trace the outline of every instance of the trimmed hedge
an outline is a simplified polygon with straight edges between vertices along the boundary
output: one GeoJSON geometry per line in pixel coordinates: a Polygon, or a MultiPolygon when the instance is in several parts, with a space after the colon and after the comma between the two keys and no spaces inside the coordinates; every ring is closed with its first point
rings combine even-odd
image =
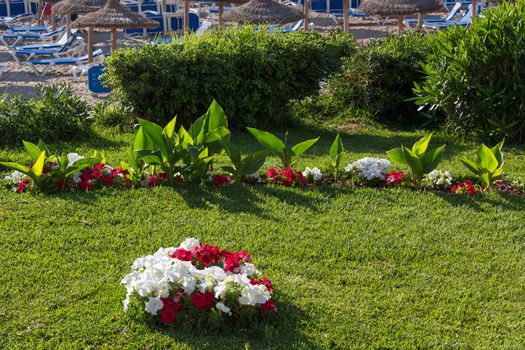
{"type": "Polygon", "coordinates": [[[324,37],[317,33],[272,33],[263,28],[248,27],[236,27],[220,31],[211,31],[199,36],[187,36],[171,44],[149,45],[136,49],[119,50],[106,61],[107,83],[126,105],[132,107],[136,115],[161,123],[167,122],[176,115],[185,126],[194,121],[195,117],[205,112],[213,99],[219,100],[231,121],[232,127],[241,127],[246,125],[262,127],[287,124],[287,103],[293,99],[300,99],[318,93],[321,81],[340,69],[342,57],[351,54],[354,48],[352,36],[338,33],[324,37]]]}

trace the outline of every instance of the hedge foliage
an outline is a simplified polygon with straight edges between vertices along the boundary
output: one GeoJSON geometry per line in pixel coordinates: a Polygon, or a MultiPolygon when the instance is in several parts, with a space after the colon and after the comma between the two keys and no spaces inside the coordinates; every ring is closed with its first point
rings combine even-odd
{"type": "Polygon", "coordinates": [[[213,99],[219,100],[227,114],[235,117],[230,122],[233,127],[250,126],[266,127],[286,124],[288,102],[293,99],[300,99],[318,93],[321,81],[340,69],[342,57],[349,55],[355,48],[352,37],[338,32],[324,37],[317,33],[272,33],[261,27],[246,26],[241,28],[235,27],[220,31],[211,31],[199,36],[187,36],[170,44],[151,44],[138,49],[119,50],[106,61],[107,83],[126,105],[132,107],[136,115],[164,124],[176,115],[184,125],[189,125],[199,115],[205,112],[213,99]]]}

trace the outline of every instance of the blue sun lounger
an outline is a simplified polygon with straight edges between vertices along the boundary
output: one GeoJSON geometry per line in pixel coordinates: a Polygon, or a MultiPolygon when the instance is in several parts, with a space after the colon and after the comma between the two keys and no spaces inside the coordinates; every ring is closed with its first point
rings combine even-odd
{"type": "Polygon", "coordinates": [[[79,53],[83,50],[85,46],[82,40],[77,41],[78,37],[78,33],[74,33],[62,46],[51,48],[12,48],[9,52],[14,59],[18,62],[29,60],[36,56],[36,57],[40,57],[44,56],[57,58],[66,56],[72,56],[79,53]]]}
{"type": "Polygon", "coordinates": [[[296,32],[300,29],[304,22],[304,20],[302,19],[300,20],[292,26],[283,28],[280,29],[279,32],[284,33],[296,32]]]}
{"type": "MultiPolygon", "coordinates": [[[[61,65],[72,66],[86,64],[88,63],[88,54],[80,57],[65,58],[45,59],[29,60],[24,63],[31,68],[34,73],[40,76],[44,76],[48,71],[52,67],[61,65]],[[43,69],[39,69],[38,67],[43,67],[43,69]]],[[[102,61],[104,58],[103,50],[99,49],[93,52],[93,58],[97,58],[97,61],[102,61]]]]}
{"type": "MultiPolygon", "coordinates": [[[[423,23],[426,24],[443,23],[451,21],[456,15],[462,7],[462,3],[460,2],[456,2],[452,9],[450,11],[448,15],[444,18],[429,18],[423,19],[423,23]]],[[[417,24],[418,23],[418,19],[406,19],[403,23],[409,26],[413,24],[417,24]]]]}
{"type": "Polygon", "coordinates": [[[0,20],[0,25],[7,25],[11,23],[15,22],[21,19],[26,19],[35,16],[31,13],[25,13],[12,17],[5,17],[1,19],[0,20]]]}
{"type": "Polygon", "coordinates": [[[46,32],[51,30],[53,28],[50,26],[9,26],[8,29],[9,32],[17,33],[20,32],[22,33],[27,32],[46,32]]]}
{"type": "Polygon", "coordinates": [[[0,42],[7,46],[15,46],[19,42],[25,40],[44,40],[51,39],[60,35],[64,33],[65,29],[65,25],[53,31],[42,33],[6,33],[0,35],[0,42]]]}
{"type": "Polygon", "coordinates": [[[470,5],[467,12],[460,20],[456,21],[450,21],[442,23],[429,24],[425,24],[422,26],[426,29],[429,29],[438,30],[447,28],[455,26],[466,26],[472,24],[472,6],[470,5]]]}
{"type": "MultiPolygon", "coordinates": [[[[58,41],[50,43],[44,43],[32,44],[20,46],[17,46],[11,47],[15,50],[32,50],[55,49],[59,49],[63,47],[69,41],[67,37],[67,33],[64,33],[60,39],[58,41]]],[[[71,32],[71,37],[75,37],[79,39],[77,32],[77,29],[72,29],[71,32]]]]}

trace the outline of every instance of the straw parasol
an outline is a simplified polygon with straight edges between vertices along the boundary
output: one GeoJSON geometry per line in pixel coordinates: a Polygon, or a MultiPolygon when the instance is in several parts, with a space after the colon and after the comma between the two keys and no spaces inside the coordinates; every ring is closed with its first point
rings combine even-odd
{"type": "Polygon", "coordinates": [[[151,20],[140,14],[132,12],[127,6],[120,4],[120,0],[108,0],[105,6],[96,12],[91,12],[76,20],[73,24],[76,27],[81,28],[88,27],[88,53],[89,57],[88,62],[92,63],[93,43],[93,28],[106,28],[111,29],[112,35],[112,52],[116,49],[117,33],[117,29],[122,28],[153,28],[159,26],[158,22],[151,20]]]}
{"type": "Polygon", "coordinates": [[[76,14],[83,14],[91,12],[96,11],[105,5],[106,0],[62,0],[57,3],[53,8],[53,14],[66,16],[66,22],[67,32],[68,38],[71,34],[71,15],[76,14]]]}
{"type": "Polygon", "coordinates": [[[248,22],[260,24],[269,23],[280,23],[282,24],[297,21],[303,18],[303,13],[295,8],[277,2],[273,0],[250,0],[249,2],[232,10],[223,16],[226,21],[244,22],[248,22]]]}
{"type": "Polygon", "coordinates": [[[399,30],[403,30],[403,20],[405,15],[409,15],[417,13],[420,14],[419,21],[422,25],[422,13],[437,12],[446,10],[442,1],[440,0],[365,0],[360,6],[360,11],[366,14],[388,17],[393,16],[397,16],[399,30]]]}

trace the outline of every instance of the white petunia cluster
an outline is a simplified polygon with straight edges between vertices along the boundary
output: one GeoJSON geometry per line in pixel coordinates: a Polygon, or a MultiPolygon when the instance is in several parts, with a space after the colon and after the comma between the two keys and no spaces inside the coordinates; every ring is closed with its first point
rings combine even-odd
{"type": "Polygon", "coordinates": [[[309,179],[311,179],[315,182],[319,181],[322,179],[323,175],[321,171],[321,170],[316,167],[312,168],[306,167],[304,171],[302,172],[305,177],[309,179]]]}
{"type": "Polygon", "coordinates": [[[259,273],[253,264],[247,262],[242,265],[239,273],[233,273],[218,266],[212,266],[199,269],[190,262],[177,259],[170,256],[179,248],[191,251],[200,246],[200,242],[194,238],[188,238],[177,247],[161,248],[154,254],[136,259],[131,267],[133,271],[124,278],[121,283],[125,285],[127,290],[127,295],[124,301],[124,310],[127,311],[131,295],[136,295],[145,298],[145,311],[155,316],[163,307],[162,299],[179,292],[189,295],[195,292],[212,292],[215,297],[215,309],[231,316],[231,310],[224,302],[227,295],[237,294],[239,304],[255,306],[266,303],[272,296],[265,285],[252,285],[249,278],[259,273]]]}
{"type": "Polygon", "coordinates": [[[427,180],[431,186],[442,189],[445,189],[451,187],[453,179],[451,175],[448,171],[433,170],[433,171],[428,174],[427,176],[427,180]]]}
{"type": "Polygon", "coordinates": [[[68,167],[72,166],[74,163],[82,159],[84,159],[84,157],[79,155],[78,153],[69,153],[67,154],[68,162],[68,167]]]}
{"type": "Polygon", "coordinates": [[[13,171],[11,174],[4,177],[4,180],[9,181],[11,181],[14,185],[18,185],[23,179],[25,175],[22,173],[18,171],[13,171]]]}
{"type": "Polygon", "coordinates": [[[362,178],[368,181],[380,180],[384,180],[386,175],[389,171],[391,164],[389,160],[378,158],[374,158],[366,157],[350,164],[345,168],[345,172],[355,173],[362,178]]]}

